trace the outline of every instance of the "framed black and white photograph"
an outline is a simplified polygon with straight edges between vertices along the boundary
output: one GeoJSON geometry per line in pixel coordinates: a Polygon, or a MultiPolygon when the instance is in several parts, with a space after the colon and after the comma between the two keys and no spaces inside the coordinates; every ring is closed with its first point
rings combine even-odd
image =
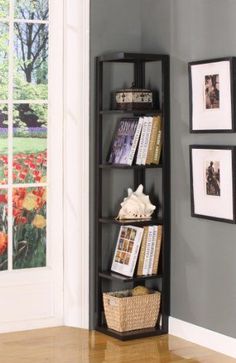
{"type": "Polygon", "coordinates": [[[189,65],[190,119],[190,132],[235,132],[235,108],[234,101],[235,87],[234,70],[236,63],[236,58],[234,57],[202,61],[190,62],[189,65]]]}
{"type": "Polygon", "coordinates": [[[192,216],[227,222],[232,223],[236,223],[235,208],[235,154],[236,146],[222,146],[190,145],[190,162],[191,184],[191,208],[192,216]]]}

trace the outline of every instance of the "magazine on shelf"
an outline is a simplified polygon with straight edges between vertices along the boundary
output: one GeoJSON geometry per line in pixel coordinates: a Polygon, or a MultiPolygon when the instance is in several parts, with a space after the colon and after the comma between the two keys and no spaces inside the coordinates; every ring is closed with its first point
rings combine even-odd
{"type": "Polygon", "coordinates": [[[130,225],[125,226],[121,226],[118,237],[115,251],[111,268],[112,271],[116,272],[129,277],[133,276],[138,256],[141,242],[143,233],[143,228],[137,227],[130,225]]]}
{"type": "Polygon", "coordinates": [[[138,141],[135,137],[137,127],[139,126],[138,130],[141,131],[141,126],[139,122],[139,118],[124,118],[119,120],[112,142],[108,159],[108,163],[117,164],[122,164],[131,165],[133,160],[131,162],[131,155],[135,156],[134,155],[134,151],[132,147],[135,140],[136,145],[138,141]]]}

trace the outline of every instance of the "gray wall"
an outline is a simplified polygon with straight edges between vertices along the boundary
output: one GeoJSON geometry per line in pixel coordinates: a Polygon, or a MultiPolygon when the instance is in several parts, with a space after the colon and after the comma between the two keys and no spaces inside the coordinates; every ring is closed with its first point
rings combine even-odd
{"type": "Polygon", "coordinates": [[[191,218],[190,213],[190,191],[189,168],[188,145],[193,143],[204,144],[229,144],[236,145],[236,135],[213,134],[203,135],[189,135],[189,108],[187,63],[192,60],[204,59],[236,55],[236,25],[235,21],[236,7],[236,2],[232,0],[146,0],[142,4],[142,51],[165,52],[171,55],[171,122],[172,220],[171,309],[171,316],[236,338],[236,266],[235,262],[236,250],[236,226],[230,224],[191,218]]]}
{"type": "MultiPolygon", "coordinates": [[[[236,226],[228,224],[198,219],[190,217],[190,191],[188,145],[193,143],[218,144],[236,144],[235,134],[229,135],[189,135],[188,82],[187,63],[192,60],[212,58],[232,55],[236,55],[236,27],[235,23],[236,5],[235,0],[117,0],[91,0],[91,146],[91,213],[93,213],[94,197],[94,169],[93,164],[94,146],[94,57],[105,52],[118,50],[152,52],[164,52],[171,55],[171,119],[172,195],[172,245],[171,286],[171,316],[236,338],[236,266],[235,262],[236,250],[236,226]]],[[[93,220],[91,214],[91,283],[90,292],[94,290],[93,268],[94,248],[93,220]]],[[[91,293],[91,312],[93,307],[91,293]]],[[[91,327],[93,322],[91,318],[91,327]]]]}

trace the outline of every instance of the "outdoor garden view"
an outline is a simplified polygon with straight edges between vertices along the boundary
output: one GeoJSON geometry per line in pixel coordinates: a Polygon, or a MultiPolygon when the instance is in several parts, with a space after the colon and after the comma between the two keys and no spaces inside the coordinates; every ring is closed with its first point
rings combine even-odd
{"type": "Polygon", "coordinates": [[[47,167],[47,131],[48,107],[48,0],[0,0],[0,186],[0,270],[8,270],[8,244],[12,243],[13,257],[12,264],[14,269],[46,266],[46,197],[47,167]],[[8,18],[14,1],[14,20],[8,18]],[[12,235],[12,241],[8,240],[10,226],[9,221],[11,221],[12,235]],[[10,37],[11,33],[14,28],[14,38],[12,43],[10,37]],[[12,206],[7,205],[11,198],[12,206]]]}

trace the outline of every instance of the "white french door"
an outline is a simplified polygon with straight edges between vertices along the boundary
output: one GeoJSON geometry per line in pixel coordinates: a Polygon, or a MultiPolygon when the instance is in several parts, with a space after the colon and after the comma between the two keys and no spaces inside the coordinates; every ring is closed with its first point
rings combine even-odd
{"type": "Polygon", "coordinates": [[[0,297],[0,332],[55,325],[63,323],[63,209],[62,156],[63,124],[63,0],[0,0],[0,297]]]}

